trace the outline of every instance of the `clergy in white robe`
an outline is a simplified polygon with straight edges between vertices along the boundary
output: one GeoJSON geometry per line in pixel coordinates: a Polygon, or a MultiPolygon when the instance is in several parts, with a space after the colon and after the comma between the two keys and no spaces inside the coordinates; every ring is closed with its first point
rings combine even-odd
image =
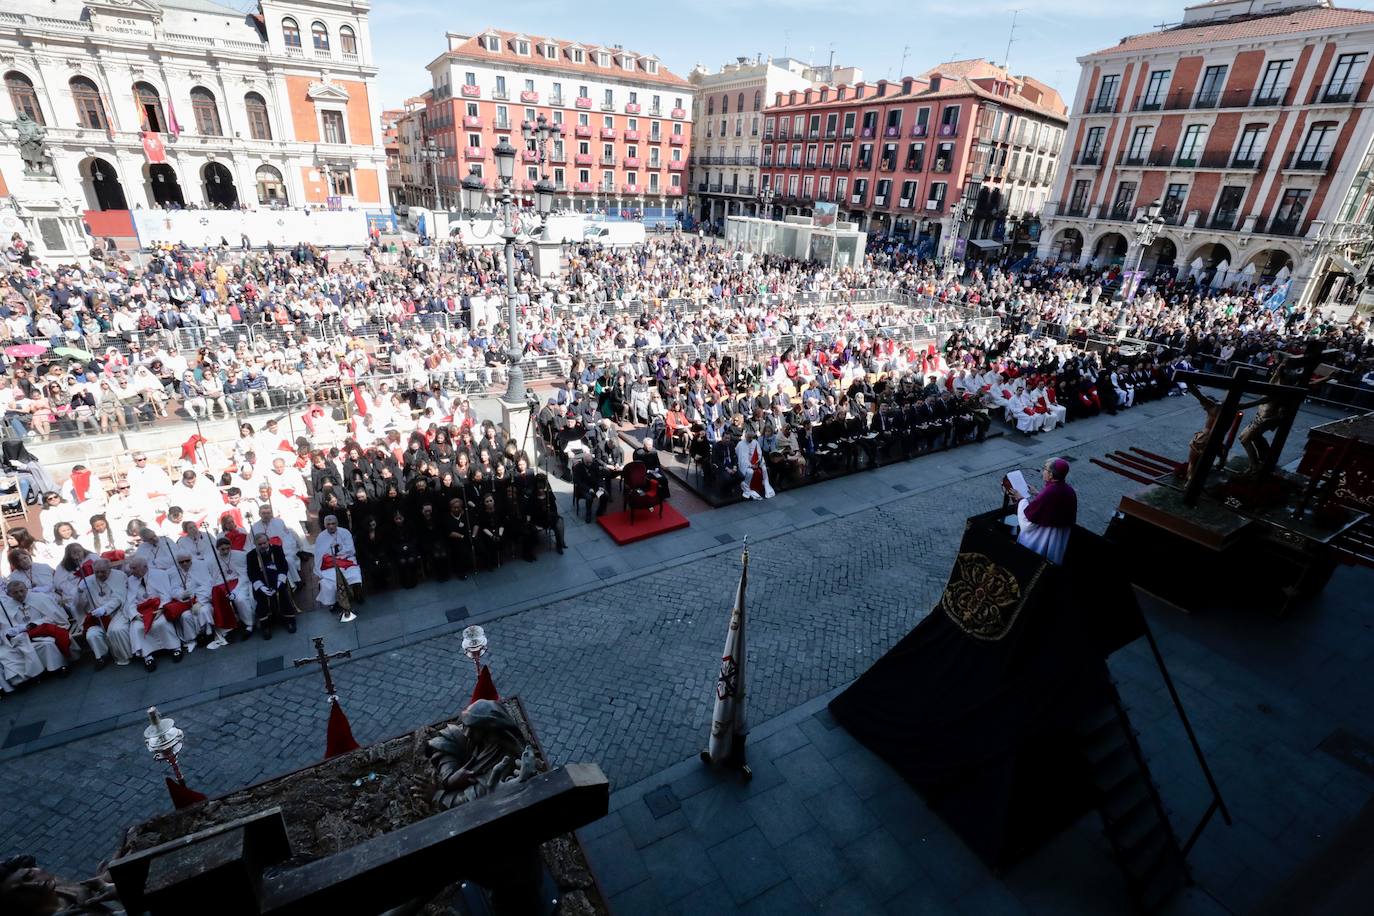
{"type": "Polygon", "coordinates": [[[275,517],[273,506],[269,504],[259,505],[258,514],[259,520],[253,524],[249,540],[254,540],[259,533],[268,535],[269,542],[281,547],[286,558],[289,570],[289,581],[292,588],[297,587],[300,581],[300,548],[299,541],[294,531],[280,519],[275,517]]]}
{"type": "Polygon", "coordinates": [[[12,578],[5,584],[6,597],[3,601],[3,616],[11,637],[26,633],[45,671],[64,672],[72,661],[80,655],[80,648],[71,640],[70,623],[66,614],[50,595],[32,592],[23,580],[12,578]]]}
{"type": "Polygon", "coordinates": [[[1035,433],[1041,431],[1045,426],[1047,415],[1036,412],[1035,406],[1023,391],[1015,396],[1006,406],[1006,420],[1016,425],[1018,430],[1024,433],[1035,433]]]}
{"type": "Polygon", "coordinates": [[[175,568],[175,545],[172,539],[158,534],[150,528],[144,528],[139,533],[140,543],[132,556],[146,560],[149,569],[169,573],[175,568]]]}
{"type": "Polygon", "coordinates": [[[1041,472],[1045,485],[1033,498],[1024,496],[1019,500],[1017,513],[1019,525],[1018,543],[1039,553],[1055,564],[1062,564],[1072,529],[1076,521],[1076,492],[1065,481],[1070,464],[1062,458],[1048,460],[1041,472]]]}
{"type": "MultiPolygon", "coordinates": [[[[251,634],[254,624],[253,601],[243,552],[233,550],[229,539],[221,537],[216,542],[215,552],[208,563],[200,566],[196,572],[196,595],[201,604],[210,610],[212,624],[219,644],[227,644],[226,636],[240,624],[251,634]],[[223,597],[217,599],[217,591],[223,597]]],[[[213,641],[208,648],[219,648],[213,641]]]]}
{"type": "Polygon", "coordinates": [[[1030,394],[1037,406],[1045,408],[1048,421],[1046,428],[1051,430],[1066,423],[1067,409],[1054,401],[1049,395],[1049,389],[1044,385],[1034,388],[1030,394]]]}
{"type": "Polygon", "coordinates": [[[745,434],[736,447],[736,454],[739,472],[744,476],[741,482],[741,491],[743,496],[748,499],[772,498],[775,493],[769,482],[767,464],[763,451],[752,428],[746,427],[745,434]]]}
{"type": "Polygon", "coordinates": [[[55,592],[53,567],[45,563],[35,561],[28,551],[22,548],[12,548],[9,552],[9,579],[19,579],[25,582],[33,592],[51,594],[55,592]]]}
{"type": "Polygon", "coordinates": [[[94,656],[97,669],[103,668],[110,657],[119,666],[128,665],[133,653],[128,621],[122,615],[127,593],[127,577],[122,571],[114,570],[108,560],[97,558],[92,561],[92,574],[79,579],[75,605],[81,618],[85,639],[94,656]]]}
{"type": "MultiPolygon", "coordinates": [[[[362,577],[352,534],[346,529],[339,527],[336,516],[330,515],[323,519],[324,528],[317,537],[314,545],[315,569],[320,585],[318,602],[327,608],[336,605],[338,571],[342,572],[345,583],[351,587],[361,585],[362,577]]],[[[350,613],[345,615],[345,621],[351,617],[350,613]]]]}
{"type": "Polygon", "coordinates": [[[171,586],[166,574],[160,570],[150,569],[146,558],[135,556],[127,561],[128,579],[126,585],[126,597],[123,615],[129,630],[133,653],[142,659],[149,671],[156,667],[155,653],[161,651],[171,652],[175,662],[182,656],[182,643],[176,629],[161,610],[161,605],[171,599],[171,586]],[[138,607],[146,602],[153,611],[151,623],[147,626],[138,607]]]}
{"type": "Polygon", "coordinates": [[[41,674],[44,669],[35,649],[26,633],[9,625],[4,610],[0,607],[0,693],[8,693],[24,682],[41,674]]]}
{"type": "Polygon", "coordinates": [[[197,579],[201,566],[194,555],[183,545],[178,545],[177,565],[168,578],[171,588],[171,599],[164,607],[168,609],[168,616],[176,615],[173,621],[186,653],[193,652],[197,645],[197,638],[212,631],[210,608],[199,601],[197,579]]]}

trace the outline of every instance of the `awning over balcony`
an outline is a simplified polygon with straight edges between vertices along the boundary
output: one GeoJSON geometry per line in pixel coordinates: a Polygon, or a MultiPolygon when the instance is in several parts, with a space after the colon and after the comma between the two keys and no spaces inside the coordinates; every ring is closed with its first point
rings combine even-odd
{"type": "Polygon", "coordinates": [[[968,239],[968,244],[983,250],[995,250],[1004,247],[1004,242],[992,239],[968,239]]]}

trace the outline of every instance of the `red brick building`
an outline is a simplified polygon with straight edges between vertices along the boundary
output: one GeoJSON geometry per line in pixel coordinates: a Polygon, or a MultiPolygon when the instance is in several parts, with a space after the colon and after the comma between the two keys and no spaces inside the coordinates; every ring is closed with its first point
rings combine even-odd
{"type": "Polygon", "coordinates": [[[1063,163],[1041,241],[1041,254],[1105,266],[1136,258],[1133,223],[1147,205],[1158,200],[1167,226],[1143,255],[1143,267],[1171,266],[1215,283],[1264,282],[1291,272],[1295,282],[1290,297],[1348,291],[1368,236],[1371,190],[1366,178],[1374,122],[1369,109],[1371,82],[1367,69],[1374,46],[1374,11],[1335,8],[1325,0],[1219,0],[1186,8],[1180,24],[1123,39],[1118,45],[1079,58],[1082,69],[1063,163]]]}
{"type": "Polygon", "coordinates": [[[924,241],[936,252],[962,247],[964,238],[975,249],[1000,250],[1012,224],[1022,247],[1050,190],[1066,123],[1065,106],[1056,91],[1031,77],[1015,76],[984,60],[946,62],[915,77],[779,93],[765,112],[760,182],[774,190],[775,215],[812,213],[816,203],[835,203],[841,218],[853,220],[869,232],[924,241]]]}
{"type": "MultiPolygon", "coordinates": [[[[550,144],[547,172],[559,190],[558,205],[581,210],[609,209],[680,210],[685,200],[693,89],[688,81],[668,71],[653,54],[491,29],[475,35],[448,34],[448,49],[428,65],[433,84],[425,120],[427,134],[447,151],[439,169],[439,191],[448,207],[458,206],[461,181],[474,165],[489,182],[495,175],[492,151],[504,136],[517,148],[526,146],[520,127],[541,115],[564,128],[564,138],[550,144]]],[[[516,169],[517,187],[528,190],[538,181],[537,154],[530,143],[516,169]]]]}

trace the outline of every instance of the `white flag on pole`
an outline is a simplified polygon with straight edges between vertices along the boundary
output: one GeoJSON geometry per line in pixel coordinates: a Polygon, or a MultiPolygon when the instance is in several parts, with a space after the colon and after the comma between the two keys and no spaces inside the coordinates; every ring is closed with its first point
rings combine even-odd
{"type": "Polygon", "coordinates": [[[718,764],[739,754],[742,748],[736,748],[736,739],[742,744],[747,731],[745,675],[746,670],[745,601],[749,557],[747,546],[742,555],[742,568],[723,652],[716,692],[708,751],[711,763],[718,764]]]}

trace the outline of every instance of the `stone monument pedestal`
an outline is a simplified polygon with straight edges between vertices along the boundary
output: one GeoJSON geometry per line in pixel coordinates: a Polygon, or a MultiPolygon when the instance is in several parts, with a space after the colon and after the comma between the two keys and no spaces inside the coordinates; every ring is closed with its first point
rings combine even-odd
{"type": "Polygon", "coordinates": [[[542,279],[558,277],[562,275],[561,251],[562,247],[560,243],[549,240],[538,240],[531,243],[533,249],[535,272],[542,279]]]}
{"type": "Polygon", "coordinates": [[[533,424],[530,405],[524,401],[512,402],[500,397],[502,423],[519,449],[529,456],[531,465],[537,464],[537,456],[535,442],[538,436],[533,424]]]}

